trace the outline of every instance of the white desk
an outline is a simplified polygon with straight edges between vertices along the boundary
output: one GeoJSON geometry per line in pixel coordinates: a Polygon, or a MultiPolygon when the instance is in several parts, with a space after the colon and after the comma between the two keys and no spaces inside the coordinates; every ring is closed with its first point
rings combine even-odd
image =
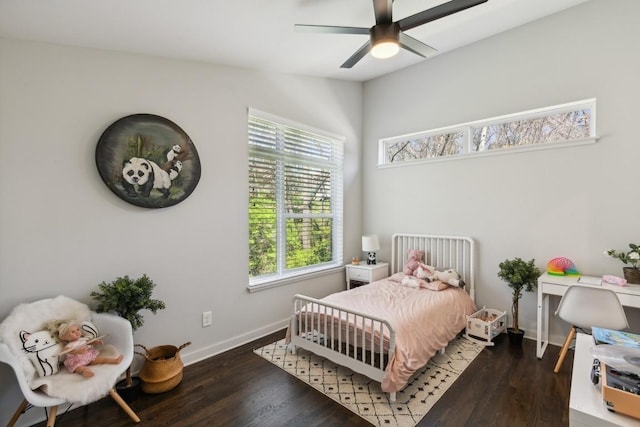
{"type": "MultiPolygon", "coordinates": [[[[536,349],[538,358],[542,358],[548,344],[549,330],[549,295],[563,295],[568,286],[578,283],[579,276],[555,276],[545,273],[538,278],[537,326],[537,342],[536,349]]],[[[630,285],[623,287],[605,284],[599,286],[613,290],[617,295],[622,305],[624,306],[640,308],[640,285],[630,285]]]]}
{"type": "Polygon", "coordinates": [[[596,386],[591,382],[590,375],[593,359],[590,349],[594,344],[592,336],[578,332],[576,339],[571,385],[569,408],[569,427],[594,427],[613,426],[640,427],[640,420],[621,414],[608,411],[603,402],[600,389],[600,383],[596,386]]]}

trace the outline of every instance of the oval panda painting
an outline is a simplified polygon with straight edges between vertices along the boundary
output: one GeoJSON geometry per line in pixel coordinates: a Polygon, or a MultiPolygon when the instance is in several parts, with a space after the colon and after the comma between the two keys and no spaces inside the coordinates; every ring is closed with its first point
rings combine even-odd
{"type": "Polygon", "coordinates": [[[121,118],[109,126],[100,137],[96,150],[96,162],[101,177],[110,189],[120,198],[132,204],[147,208],[161,208],[171,206],[181,202],[191,194],[198,183],[201,173],[200,161],[196,148],[187,134],[177,125],[166,118],[150,114],[136,114],[121,118]]]}

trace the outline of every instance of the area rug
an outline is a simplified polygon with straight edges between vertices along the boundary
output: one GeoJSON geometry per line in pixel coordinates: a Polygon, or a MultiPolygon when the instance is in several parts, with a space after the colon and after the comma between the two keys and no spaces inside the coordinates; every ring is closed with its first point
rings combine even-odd
{"type": "Polygon", "coordinates": [[[287,351],[287,345],[281,340],[255,350],[256,354],[262,357],[313,387],[374,425],[382,427],[413,427],[417,424],[481,351],[484,347],[459,336],[449,344],[444,354],[439,353],[411,378],[407,386],[401,391],[396,393],[396,402],[390,403],[387,394],[382,392],[379,383],[328,360],[302,349],[296,355],[287,351]]]}

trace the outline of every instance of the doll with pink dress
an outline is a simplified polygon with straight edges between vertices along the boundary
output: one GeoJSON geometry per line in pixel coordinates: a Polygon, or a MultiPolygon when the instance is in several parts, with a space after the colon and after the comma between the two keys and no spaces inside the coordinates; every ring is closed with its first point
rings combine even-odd
{"type": "Polygon", "coordinates": [[[58,335],[65,344],[63,352],[65,354],[64,365],[68,371],[78,373],[87,378],[92,377],[95,373],[87,366],[99,364],[119,364],[123,358],[121,354],[117,357],[103,357],[98,350],[91,346],[91,344],[104,344],[101,339],[90,340],[84,336],[78,322],[74,321],[68,321],[60,324],[58,328],[58,335]]]}

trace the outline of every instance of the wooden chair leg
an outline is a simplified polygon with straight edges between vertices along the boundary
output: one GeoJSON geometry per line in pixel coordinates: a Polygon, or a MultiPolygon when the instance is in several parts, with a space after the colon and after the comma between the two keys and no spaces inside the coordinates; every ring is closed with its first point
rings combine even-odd
{"type": "Polygon", "coordinates": [[[54,406],[49,408],[50,410],[48,420],[46,426],[47,427],[54,427],[57,413],[57,406],[54,406]]]}
{"type": "Polygon", "coordinates": [[[17,421],[20,416],[21,416],[28,404],[28,401],[25,399],[18,408],[11,419],[7,425],[7,427],[13,427],[17,421]]]}
{"type": "Polygon", "coordinates": [[[576,329],[572,326],[567,336],[554,369],[554,373],[558,373],[560,369],[566,355],[568,351],[570,345],[576,333],[576,329]]]}
{"type": "Polygon", "coordinates": [[[133,421],[137,423],[140,422],[140,418],[137,415],[114,389],[111,389],[109,392],[110,395],[118,404],[130,417],[133,421]]]}

